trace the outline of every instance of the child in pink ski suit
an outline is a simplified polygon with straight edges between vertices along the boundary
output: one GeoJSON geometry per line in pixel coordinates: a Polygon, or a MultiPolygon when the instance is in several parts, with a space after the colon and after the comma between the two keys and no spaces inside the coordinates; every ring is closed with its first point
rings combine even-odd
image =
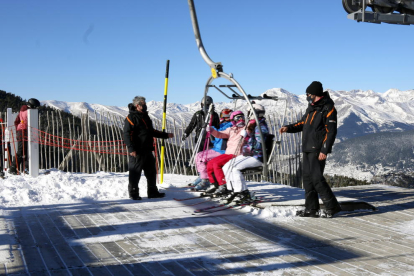
{"type": "Polygon", "coordinates": [[[230,117],[231,122],[233,126],[223,131],[217,131],[207,126],[206,130],[211,132],[214,137],[224,139],[228,139],[226,153],[211,160],[207,163],[207,172],[209,180],[212,184],[206,193],[211,193],[215,192],[218,194],[226,191],[226,181],[225,176],[223,172],[223,167],[228,161],[237,156],[241,154],[242,148],[245,142],[244,137],[240,135],[247,131],[244,130],[245,122],[245,118],[243,112],[239,111],[234,111],[230,117]]]}
{"type": "MultiPolygon", "coordinates": [[[[195,163],[201,179],[201,182],[194,187],[194,190],[198,191],[207,189],[210,185],[207,172],[207,163],[214,158],[224,154],[227,146],[227,139],[219,139],[217,138],[212,141],[213,148],[209,149],[199,152],[196,156],[195,163]]],[[[223,131],[232,126],[230,119],[230,116],[233,110],[227,109],[223,109],[220,114],[220,127],[217,131],[223,131]]]]}

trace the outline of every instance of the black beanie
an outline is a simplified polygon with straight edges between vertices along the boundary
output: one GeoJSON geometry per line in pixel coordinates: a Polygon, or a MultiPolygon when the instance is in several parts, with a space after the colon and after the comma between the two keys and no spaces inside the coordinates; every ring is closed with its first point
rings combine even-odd
{"type": "Polygon", "coordinates": [[[317,81],[314,81],[307,87],[306,92],[308,94],[314,95],[320,97],[323,95],[323,88],[322,83],[321,83],[317,81]]]}

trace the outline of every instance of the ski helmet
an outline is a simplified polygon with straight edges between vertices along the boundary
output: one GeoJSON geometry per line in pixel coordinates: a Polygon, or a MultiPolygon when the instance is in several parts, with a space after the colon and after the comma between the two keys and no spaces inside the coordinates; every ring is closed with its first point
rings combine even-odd
{"type": "Polygon", "coordinates": [[[220,114],[220,122],[224,121],[228,121],[230,120],[230,116],[232,112],[232,110],[230,109],[223,109],[220,114]]]}
{"type": "Polygon", "coordinates": [[[32,109],[35,108],[39,107],[40,106],[40,102],[36,99],[34,98],[30,98],[28,101],[28,102],[27,106],[32,109]]]}
{"type": "MultiPolygon", "coordinates": [[[[253,103],[252,106],[254,111],[258,117],[259,118],[260,118],[264,117],[265,113],[265,107],[259,104],[253,103]]],[[[250,118],[254,118],[252,111],[250,106],[249,105],[248,112],[248,117],[250,118]]]]}
{"type": "MultiPolygon", "coordinates": [[[[209,106],[213,103],[213,99],[209,96],[206,96],[206,105],[209,106]]],[[[201,104],[203,108],[204,102],[204,96],[201,101],[201,104]]]]}
{"type": "Polygon", "coordinates": [[[242,127],[245,125],[245,119],[244,115],[242,111],[237,110],[237,111],[232,112],[230,118],[231,122],[233,126],[242,127]]]}

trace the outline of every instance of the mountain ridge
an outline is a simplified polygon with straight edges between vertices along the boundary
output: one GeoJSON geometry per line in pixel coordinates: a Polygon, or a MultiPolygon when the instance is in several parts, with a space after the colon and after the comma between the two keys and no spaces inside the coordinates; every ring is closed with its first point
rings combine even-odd
{"type": "MultiPolygon", "coordinates": [[[[383,93],[374,92],[373,90],[366,90],[336,91],[328,89],[328,91],[335,104],[338,114],[338,133],[337,138],[338,142],[372,133],[395,131],[402,131],[414,129],[414,90],[401,91],[397,89],[390,89],[383,93]]],[[[293,94],[282,88],[273,88],[261,93],[270,96],[278,96],[280,101],[264,100],[256,100],[256,102],[265,106],[267,114],[279,114],[280,118],[285,118],[284,113],[288,113],[295,112],[302,115],[307,106],[306,96],[293,94]]],[[[128,112],[127,103],[125,107],[110,106],[106,106],[98,104],[91,104],[84,102],[66,102],[53,100],[41,101],[41,103],[73,114],[78,116],[88,111],[93,120],[95,110],[105,117],[105,113],[109,112],[123,117],[127,116],[128,112]]],[[[194,112],[200,109],[200,102],[188,104],[167,103],[167,120],[180,124],[185,125],[189,122],[194,112]]],[[[239,109],[246,112],[247,106],[246,100],[238,100],[232,103],[219,102],[215,103],[215,108],[218,112],[224,108],[239,109]]],[[[147,101],[148,111],[150,115],[154,118],[162,119],[163,102],[151,101],[147,101]]],[[[295,123],[286,119],[284,124],[295,123]]]]}

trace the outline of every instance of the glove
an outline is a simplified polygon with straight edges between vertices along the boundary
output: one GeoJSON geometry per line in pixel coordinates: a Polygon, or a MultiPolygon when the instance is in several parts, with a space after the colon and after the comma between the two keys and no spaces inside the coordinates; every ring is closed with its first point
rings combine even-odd
{"type": "Polygon", "coordinates": [[[207,125],[205,129],[207,132],[210,132],[211,128],[210,125],[207,125]]]}
{"type": "Polygon", "coordinates": [[[188,137],[186,133],[184,133],[182,137],[182,141],[185,141],[187,137],[188,137]]]}
{"type": "Polygon", "coordinates": [[[240,135],[244,138],[247,136],[247,132],[244,128],[240,133],[240,135]]]}

